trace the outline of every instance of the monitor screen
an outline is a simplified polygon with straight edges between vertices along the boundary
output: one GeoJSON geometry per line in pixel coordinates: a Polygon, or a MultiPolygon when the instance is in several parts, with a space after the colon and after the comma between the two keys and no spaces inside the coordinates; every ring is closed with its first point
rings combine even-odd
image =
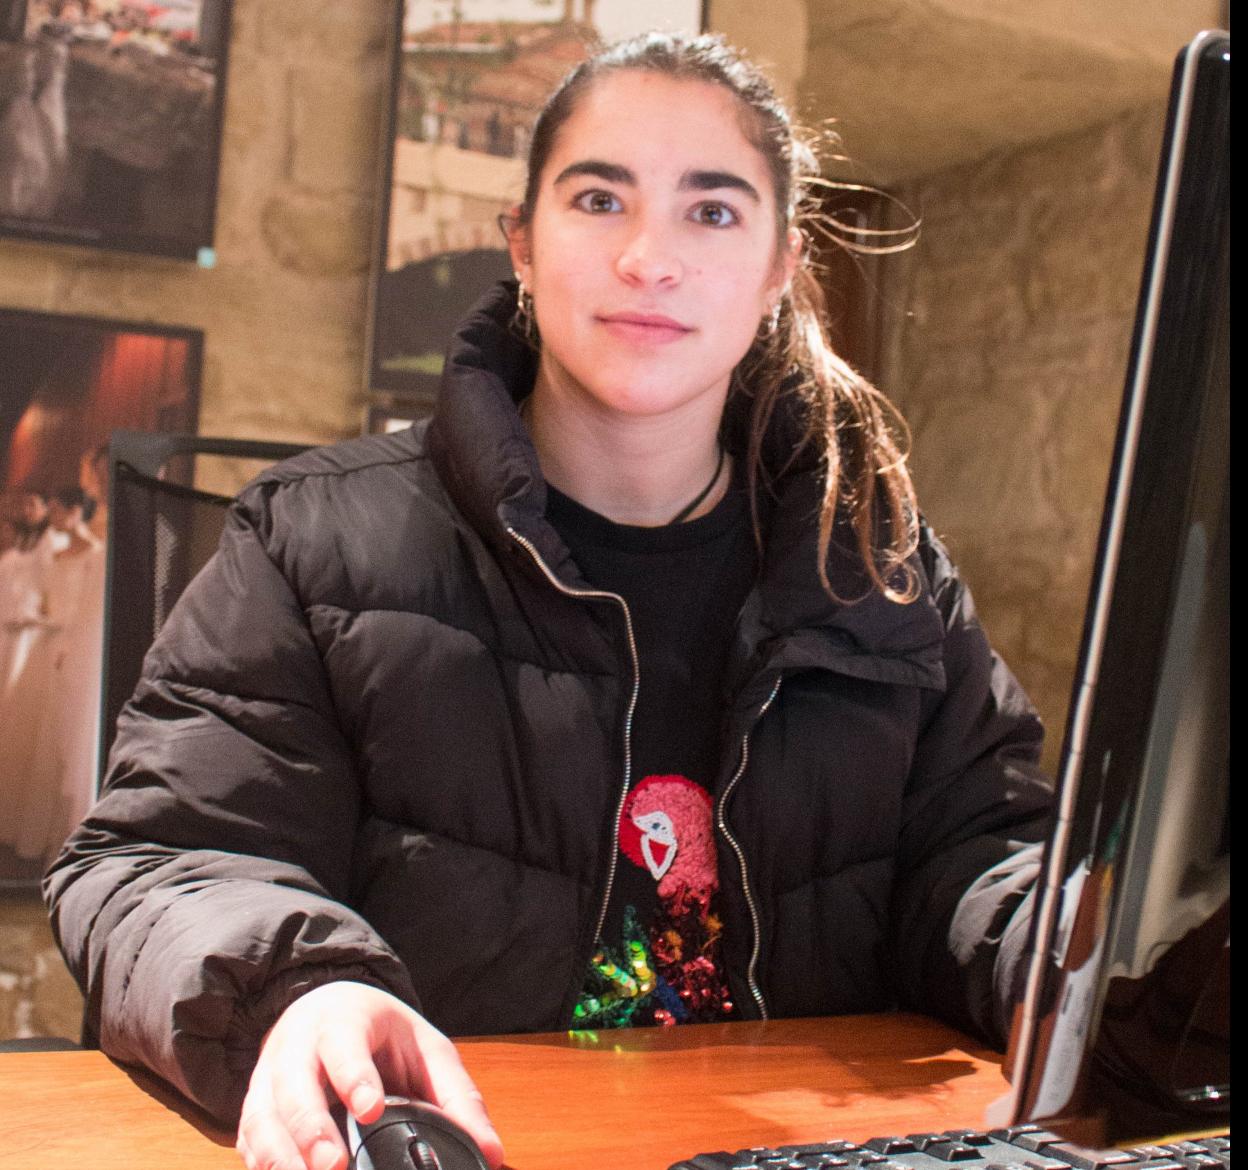
{"type": "Polygon", "coordinates": [[[1033,949],[1024,1001],[1016,1014],[1007,1065],[1012,1090],[996,1120],[1039,1121],[1086,1145],[1109,1145],[1228,1122],[1229,1104],[1229,495],[1229,36],[1203,32],[1178,58],[1121,419],[1058,783],[1058,816],[1046,851],[1033,925],[1033,949]]]}

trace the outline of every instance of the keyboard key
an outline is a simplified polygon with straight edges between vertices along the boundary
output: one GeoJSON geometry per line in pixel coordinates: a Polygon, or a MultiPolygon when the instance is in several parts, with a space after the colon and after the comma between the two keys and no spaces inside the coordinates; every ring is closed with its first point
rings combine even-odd
{"type": "Polygon", "coordinates": [[[1061,1138],[1049,1131],[1036,1127],[1017,1127],[1026,1130],[1006,1139],[1010,1143],[1030,1152],[1047,1154],[1047,1147],[1061,1142],[1061,1138]]]}
{"type": "Polygon", "coordinates": [[[1127,1165],[1138,1165],[1142,1159],[1127,1151],[1115,1150],[1093,1150],[1060,1141],[1044,1145],[1044,1152],[1047,1156],[1061,1160],[1077,1170],[1107,1170],[1111,1167],[1127,1165]]]}
{"type": "Polygon", "coordinates": [[[829,1169],[848,1166],[849,1162],[841,1154],[830,1152],[829,1143],[808,1143],[797,1145],[786,1145],[778,1147],[776,1152],[795,1159],[808,1158],[815,1158],[822,1159],[821,1166],[826,1165],[829,1169]]]}
{"type": "Polygon", "coordinates": [[[947,1139],[930,1141],[923,1148],[924,1153],[946,1162],[962,1162],[982,1160],[983,1156],[978,1149],[964,1143],[947,1139]]]}
{"type": "Polygon", "coordinates": [[[881,1155],[893,1155],[914,1152],[917,1148],[914,1142],[906,1138],[894,1137],[882,1137],[871,1139],[865,1143],[865,1147],[881,1155]]]}
{"type": "Polygon", "coordinates": [[[1144,1145],[1131,1148],[1130,1152],[1142,1161],[1141,1170],[1186,1170],[1181,1161],[1177,1160],[1172,1151],[1162,1145],[1144,1145]]]}
{"type": "Polygon", "coordinates": [[[945,1132],[945,1137],[970,1145],[980,1147],[985,1147],[992,1145],[992,1139],[984,1132],[971,1129],[954,1129],[945,1132]]]}
{"type": "Polygon", "coordinates": [[[1024,1153],[1023,1158],[1026,1165],[1032,1170],[1069,1170],[1069,1163],[1038,1153],[1024,1153]]]}

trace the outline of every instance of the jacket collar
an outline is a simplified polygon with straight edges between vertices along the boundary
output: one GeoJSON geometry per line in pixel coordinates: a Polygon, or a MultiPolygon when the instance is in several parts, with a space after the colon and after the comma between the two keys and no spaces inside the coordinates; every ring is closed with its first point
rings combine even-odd
{"type": "MultiPolygon", "coordinates": [[[[816,527],[821,491],[818,458],[807,456],[793,463],[775,483],[763,510],[764,550],[759,583],[746,602],[738,626],[732,689],[746,702],[754,690],[747,680],[818,667],[865,679],[943,689],[942,624],[919,558],[913,560],[922,584],[919,599],[902,606],[869,589],[857,561],[847,521],[837,524],[828,573],[838,597],[858,600],[837,602],[823,590],[815,570],[816,527]]],[[[546,490],[536,453],[518,413],[518,403],[532,390],[538,355],[509,328],[515,302],[515,284],[506,281],[490,291],[455,333],[447,354],[438,402],[428,439],[430,454],[449,493],[476,530],[495,547],[515,548],[510,528],[532,544],[548,567],[570,586],[585,585],[562,540],[545,518],[546,490]]],[[[796,395],[784,395],[764,441],[764,460],[772,467],[782,467],[803,432],[796,395]]],[[[725,429],[730,447],[738,450],[746,404],[733,404],[725,429]]]]}
{"type": "Polygon", "coordinates": [[[513,529],[533,543],[548,565],[562,576],[571,564],[563,542],[545,520],[546,487],[537,456],[518,412],[519,403],[531,392],[537,369],[537,354],[509,327],[515,304],[515,283],[503,282],[491,289],[454,333],[446,356],[437,404],[428,437],[428,450],[448,491],[475,529],[496,547],[514,547],[507,529],[513,529]]]}

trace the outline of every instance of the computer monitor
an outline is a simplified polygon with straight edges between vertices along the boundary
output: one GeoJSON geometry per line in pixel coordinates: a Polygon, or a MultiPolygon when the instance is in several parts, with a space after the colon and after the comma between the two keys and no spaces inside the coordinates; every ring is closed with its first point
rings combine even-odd
{"type": "Polygon", "coordinates": [[[1178,56],[1128,376],[1057,790],[1058,815],[1043,861],[1025,998],[1016,1016],[1006,1068],[1013,1088],[994,1120],[1039,1121],[1086,1145],[1122,1144],[1168,1131],[1229,1125],[1229,59],[1229,35],[1204,32],[1178,56]]]}

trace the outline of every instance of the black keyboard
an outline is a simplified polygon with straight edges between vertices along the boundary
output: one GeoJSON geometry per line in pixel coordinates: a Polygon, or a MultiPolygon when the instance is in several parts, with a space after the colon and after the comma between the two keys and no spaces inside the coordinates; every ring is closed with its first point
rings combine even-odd
{"type": "Polygon", "coordinates": [[[1230,1170],[1230,1135],[1119,1150],[1094,1151],[1081,1148],[1034,1124],[986,1131],[958,1129],[937,1133],[919,1133],[901,1137],[874,1138],[861,1143],[834,1141],[700,1154],[673,1164],[668,1170],[1230,1170]]]}

